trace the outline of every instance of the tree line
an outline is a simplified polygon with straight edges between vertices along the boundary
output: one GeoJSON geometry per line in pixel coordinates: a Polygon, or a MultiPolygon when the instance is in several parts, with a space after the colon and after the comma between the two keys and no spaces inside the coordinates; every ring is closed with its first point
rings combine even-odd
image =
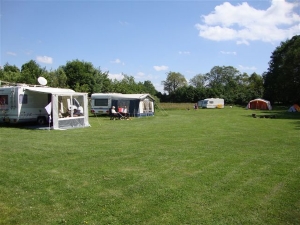
{"type": "Polygon", "coordinates": [[[251,99],[263,96],[263,77],[253,72],[250,76],[246,73],[241,73],[235,68],[231,66],[216,66],[211,69],[211,71],[205,74],[199,74],[190,79],[189,84],[181,73],[169,72],[166,80],[162,82],[165,91],[169,93],[168,95],[165,94],[160,97],[162,101],[183,102],[196,102],[199,100],[206,98],[223,98],[227,104],[245,104],[251,99]]]}
{"type": "Polygon", "coordinates": [[[296,35],[289,40],[284,41],[275,49],[270,58],[268,70],[261,75],[254,73],[250,74],[242,73],[237,69],[231,66],[214,66],[208,73],[202,74],[198,74],[188,81],[181,73],[171,71],[167,72],[167,78],[162,83],[165,92],[163,93],[157,91],[151,81],[136,82],[133,76],[123,74],[123,80],[109,79],[108,75],[109,71],[101,71],[100,67],[96,69],[92,63],[77,60],[69,61],[64,65],[55,70],[48,71],[44,68],[41,68],[33,59],[26,63],[19,69],[17,66],[6,63],[0,70],[0,80],[16,83],[37,84],[37,78],[41,76],[45,77],[49,81],[47,85],[53,87],[70,88],[78,92],[97,93],[101,93],[114,92],[126,94],[135,93],[148,93],[163,102],[194,102],[206,98],[223,98],[227,104],[237,104],[242,105],[255,98],[265,98],[273,103],[286,104],[300,103],[300,35],[296,35]]]}
{"type": "Polygon", "coordinates": [[[242,73],[232,66],[215,66],[207,74],[198,74],[187,82],[185,78],[182,74],[175,72],[169,72],[165,81],[162,81],[165,91],[169,94],[164,94],[160,97],[162,101],[182,102],[196,102],[200,99],[209,98],[224,98],[225,102],[231,104],[245,104],[250,100],[256,98],[264,98],[270,101],[271,103],[288,105],[289,104],[300,103],[300,35],[296,35],[289,40],[282,42],[272,53],[268,70],[261,75],[254,73],[250,75],[246,73],[242,73]]]}
{"type": "Polygon", "coordinates": [[[92,63],[77,60],[69,61],[64,65],[55,70],[48,71],[44,68],[42,68],[33,60],[30,61],[22,65],[21,70],[17,66],[6,63],[0,71],[0,80],[1,80],[13,83],[21,83],[37,85],[37,79],[42,76],[48,81],[46,86],[64,88],[69,88],[74,90],[77,92],[85,92],[90,94],[95,93],[101,93],[114,92],[126,94],[139,93],[148,93],[155,96],[157,92],[152,82],[148,80],[143,82],[136,82],[133,76],[129,76],[123,73],[123,80],[114,79],[114,80],[108,78],[108,71],[103,72],[100,68],[95,68],[92,63]]]}

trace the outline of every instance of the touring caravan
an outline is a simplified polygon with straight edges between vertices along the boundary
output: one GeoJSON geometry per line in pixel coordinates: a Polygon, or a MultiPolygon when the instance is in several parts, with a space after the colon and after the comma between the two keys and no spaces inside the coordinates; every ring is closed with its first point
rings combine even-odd
{"type": "Polygon", "coordinates": [[[87,93],[78,93],[70,89],[54,88],[44,86],[21,84],[16,84],[12,85],[11,84],[0,87],[0,123],[11,123],[34,122],[40,125],[46,125],[51,123],[53,129],[64,129],[90,126],[88,120],[88,102],[87,93]]]}
{"type": "Polygon", "coordinates": [[[154,98],[149,94],[129,94],[109,93],[95,93],[91,95],[91,111],[94,115],[101,114],[109,114],[109,110],[114,105],[117,111],[122,112],[122,109],[126,106],[130,117],[134,117],[153,116],[154,114],[154,98]]]}
{"type": "Polygon", "coordinates": [[[198,101],[198,107],[201,108],[224,108],[224,99],[218,98],[209,98],[202,100],[198,101]]]}

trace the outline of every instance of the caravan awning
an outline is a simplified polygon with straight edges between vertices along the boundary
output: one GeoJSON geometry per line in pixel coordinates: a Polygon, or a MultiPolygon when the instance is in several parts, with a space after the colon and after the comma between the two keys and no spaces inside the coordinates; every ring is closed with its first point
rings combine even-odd
{"type": "Polygon", "coordinates": [[[127,94],[111,93],[95,93],[91,96],[96,98],[98,97],[105,98],[105,97],[113,99],[119,99],[130,100],[134,100],[138,99],[143,100],[146,98],[151,98],[152,100],[156,100],[149,94],[127,94]]]}

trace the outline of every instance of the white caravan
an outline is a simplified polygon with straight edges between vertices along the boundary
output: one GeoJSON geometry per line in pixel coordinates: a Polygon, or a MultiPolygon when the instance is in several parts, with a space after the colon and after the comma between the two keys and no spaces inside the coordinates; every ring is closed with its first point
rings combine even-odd
{"type": "Polygon", "coordinates": [[[121,112],[126,105],[126,107],[130,116],[133,117],[154,116],[154,98],[149,94],[130,94],[110,93],[95,93],[91,95],[91,111],[94,115],[99,114],[109,114],[109,110],[114,105],[117,111],[121,112]]]}
{"type": "Polygon", "coordinates": [[[0,86],[0,123],[11,123],[32,122],[36,122],[41,125],[46,125],[51,123],[54,129],[64,129],[82,127],[90,126],[88,120],[88,104],[87,93],[78,93],[70,89],[54,88],[44,86],[20,84],[0,86]]]}
{"type": "Polygon", "coordinates": [[[210,98],[206,99],[198,101],[198,107],[201,108],[224,108],[224,99],[216,98],[210,98]]]}

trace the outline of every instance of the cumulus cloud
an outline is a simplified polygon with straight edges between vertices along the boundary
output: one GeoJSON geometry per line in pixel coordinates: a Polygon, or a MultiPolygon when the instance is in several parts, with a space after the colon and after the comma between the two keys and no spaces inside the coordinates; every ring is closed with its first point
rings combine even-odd
{"type": "Polygon", "coordinates": [[[248,70],[250,70],[255,71],[257,68],[253,66],[249,67],[250,66],[244,66],[240,65],[238,66],[240,70],[245,70],[243,71],[248,70]]]}
{"type": "Polygon", "coordinates": [[[116,63],[117,64],[121,63],[120,59],[116,59],[110,62],[112,63],[116,63]]]}
{"type": "Polygon", "coordinates": [[[234,51],[235,52],[225,51],[220,51],[221,54],[230,55],[236,55],[238,54],[234,51]]]}
{"type": "Polygon", "coordinates": [[[217,6],[213,12],[207,15],[202,16],[202,23],[195,24],[195,28],[199,30],[199,36],[211,40],[218,41],[235,40],[237,44],[244,44],[249,45],[250,41],[258,41],[270,42],[281,41],[300,33],[300,15],[296,11],[299,6],[297,3],[293,3],[282,0],[272,0],[269,8],[265,10],[261,10],[253,8],[246,2],[244,2],[235,6],[227,2],[217,6]]]}
{"type": "Polygon", "coordinates": [[[37,61],[43,63],[48,64],[52,64],[53,62],[53,61],[52,57],[44,56],[37,56],[36,59],[37,61]]]}
{"type": "Polygon", "coordinates": [[[168,70],[168,66],[167,66],[161,65],[163,66],[153,66],[153,68],[157,71],[163,71],[168,70]]]}
{"type": "Polygon", "coordinates": [[[189,55],[191,53],[188,51],[179,51],[179,54],[182,55],[189,55]]]}
{"type": "Polygon", "coordinates": [[[114,74],[110,73],[109,72],[108,77],[112,80],[116,80],[114,79],[118,80],[122,80],[124,77],[125,76],[121,73],[114,74]]]}
{"type": "Polygon", "coordinates": [[[125,21],[119,21],[119,24],[122,25],[128,25],[129,23],[125,21]]]}
{"type": "Polygon", "coordinates": [[[121,60],[117,58],[118,59],[116,59],[112,61],[109,62],[116,64],[120,64],[125,65],[125,63],[121,61],[121,60]]]}
{"type": "Polygon", "coordinates": [[[146,74],[142,72],[138,72],[137,75],[137,77],[144,77],[145,75],[146,74]]]}
{"type": "Polygon", "coordinates": [[[18,55],[14,52],[7,52],[6,54],[9,55],[14,56],[18,55]]]}

